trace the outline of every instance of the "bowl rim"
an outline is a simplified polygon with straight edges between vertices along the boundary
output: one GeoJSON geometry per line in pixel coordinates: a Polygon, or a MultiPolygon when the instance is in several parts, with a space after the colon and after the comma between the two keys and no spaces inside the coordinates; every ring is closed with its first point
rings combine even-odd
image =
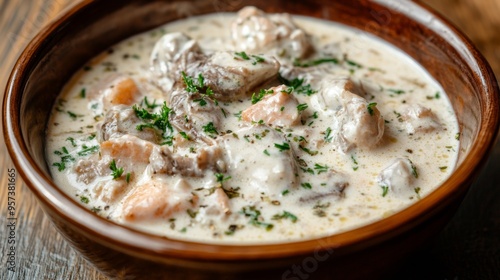
{"type": "MultiPolygon", "coordinates": [[[[74,228],[78,228],[81,233],[101,244],[127,254],[144,257],[153,255],[159,258],[175,258],[208,261],[258,260],[303,255],[321,249],[330,249],[355,248],[360,242],[373,245],[387,240],[420,224],[428,217],[451,203],[453,199],[466,191],[473,178],[470,174],[476,174],[485,163],[485,159],[492,148],[499,128],[499,88],[492,70],[484,58],[465,35],[439,14],[420,2],[408,2],[409,8],[420,9],[419,13],[411,14],[406,10],[396,11],[420,23],[424,21],[423,16],[431,16],[440,25],[433,28],[446,30],[464,48],[464,52],[470,56],[477,72],[477,77],[482,82],[480,86],[486,97],[488,107],[493,109],[483,113],[476,140],[472,144],[461,165],[457,166],[453,174],[434,191],[416,203],[386,218],[354,229],[328,236],[308,240],[267,244],[215,244],[172,239],[142,232],[101,218],[82,206],[57,187],[35,162],[30,155],[20,128],[20,109],[15,106],[21,103],[23,95],[23,81],[28,78],[30,66],[36,62],[36,54],[40,53],[43,40],[58,28],[72,18],[81,9],[96,3],[91,0],[86,0],[71,7],[40,31],[31,41],[19,57],[9,77],[3,102],[3,125],[5,142],[13,162],[26,184],[45,208],[55,213],[74,228]]],[[[387,0],[373,1],[393,11],[397,3],[387,0]]]]}

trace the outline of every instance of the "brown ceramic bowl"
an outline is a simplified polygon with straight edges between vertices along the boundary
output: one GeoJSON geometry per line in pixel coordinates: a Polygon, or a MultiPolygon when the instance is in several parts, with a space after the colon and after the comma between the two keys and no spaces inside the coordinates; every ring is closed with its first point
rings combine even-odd
{"type": "Polygon", "coordinates": [[[489,66],[466,37],[438,15],[417,3],[382,0],[372,1],[339,0],[335,1],[239,0],[162,1],[142,0],[97,0],[80,3],[46,28],[30,43],[15,66],[9,81],[3,105],[4,133],[9,152],[26,183],[39,200],[41,206],[61,233],[79,252],[106,275],[122,278],[136,277],[146,279],[165,278],[172,279],[267,278],[278,279],[337,278],[374,277],[373,271],[384,272],[387,267],[422,244],[439,231],[454,212],[488,156],[498,130],[499,116],[499,92],[495,78],[489,66]],[[45,130],[51,108],[61,88],[74,72],[92,57],[111,45],[127,37],[181,17],[220,11],[235,11],[246,5],[254,5],[268,12],[286,12],[328,19],[346,24],[374,34],[397,46],[423,65],[448,93],[458,118],[461,134],[458,164],[451,177],[435,191],[412,206],[394,215],[375,223],[343,233],[319,239],[276,245],[231,246],[213,245],[167,239],[133,230],[96,216],[64,193],[54,184],[49,173],[44,154],[45,130]]]}

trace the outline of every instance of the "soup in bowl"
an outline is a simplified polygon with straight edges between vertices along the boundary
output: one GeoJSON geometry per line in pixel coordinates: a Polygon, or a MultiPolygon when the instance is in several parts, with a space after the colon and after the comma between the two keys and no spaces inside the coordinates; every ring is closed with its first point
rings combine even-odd
{"type": "Polygon", "coordinates": [[[196,2],[194,10],[184,2],[138,1],[115,3],[98,1],[80,4],[46,29],[30,45],[21,58],[10,81],[4,109],[5,123],[7,144],[17,166],[55,225],[91,262],[109,275],[188,275],[210,277],[298,277],[302,274],[359,276],[392,263],[375,255],[394,260],[417,247],[440,229],[461,200],[493,142],[498,128],[498,94],[494,77],[483,59],[463,36],[438,17],[413,2],[403,6],[389,2],[283,3],[230,3],[196,2]],[[352,272],[363,259],[371,262],[367,270],[352,272]],[[148,33],[119,42],[144,31],[148,33]],[[436,21],[429,25],[428,16],[436,21]]]}

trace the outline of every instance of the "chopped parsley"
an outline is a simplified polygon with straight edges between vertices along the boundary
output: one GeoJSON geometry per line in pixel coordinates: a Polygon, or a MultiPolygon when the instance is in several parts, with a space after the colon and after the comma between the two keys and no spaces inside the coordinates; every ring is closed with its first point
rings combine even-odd
{"type": "Polygon", "coordinates": [[[412,172],[412,175],[416,178],[418,178],[418,174],[416,166],[414,166],[413,162],[410,160],[409,160],[412,172]]]}
{"type": "Polygon", "coordinates": [[[238,118],[238,121],[241,121],[242,118],[241,113],[242,115],[242,111],[237,112],[239,113],[234,113],[233,115],[238,118]]]}
{"type": "Polygon", "coordinates": [[[231,224],[233,225],[229,225],[228,230],[224,232],[227,235],[234,235],[234,234],[236,231],[237,230],[243,229],[245,227],[242,225],[237,225],[231,224]]]}
{"type": "Polygon", "coordinates": [[[272,230],[274,226],[273,224],[264,222],[260,211],[255,208],[257,207],[253,206],[249,206],[247,207],[243,207],[241,211],[239,213],[244,215],[245,217],[249,217],[249,223],[257,227],[263,227],[268,231],[272,230]]]}
{"type": "Polygon", "coordinates": [[[66,147],[62,146],[61,151],[56,150],[55,149],[54,154],[60,156],[60,162],[56,162],[51,165],[54,166],[58,168],[58,171],[61,171],[65,170],[66,166],[66,163],[70,162],[75,161],[75,159],[71,154],[70,156],[69,152],[66,147]]]}
{"type": "Polygon", "coordinates": [[[300,60],[296,59],[293,63],[294,66],[299,67],[309,67],[316,66],[321,64],[328,63],[338,64],[339,62],[339,60],[335,58],[321,58],[319,59],[318,59],[306,62],[301,62],[300,60]]]}
{"type": "Polygon", "coordinates": [[[86,97],[86,89],[84,88],[82,88],[80,92],[80,96],[82,99],[86,97]]]}
{"type": "Polygon", "coordinates": [[[186,209],[188,210],[186,211],[189,216],[194,219],[198,213],[196,210],[196,212],[190,209],[186,209]]]}
{"type": "Polygon", "coordinates": [[[262,100],[265,96],[269,94],[273,94],[275,92],[271,89],[267,90],[261,89],[257,95],[257,93],[253,93],[251,99],[252,104],[255,104],[262,100]]]}
{"type": "Polygon", "coordinates": [[[252,65],[256,65],[258,63],[264,62],[265,60],[265,59],[259,56],[255,55],[250,55],[250,56],[246,54],[247,53],[243,51],[241,52],[235,52],[235,59],[252,60],[253,58],[252,65]]]}
{"type": "Polygon", "coordinates": [[[326,217],[326,213],[324,209],[326,209],[330,207],[330,202],[324,203],[326,204],[321,204],[321,203],[319,200],[313,208],[313,214],[319,217],[326,217]]]}
{"type": "Polygon", "coordinates": [[[182,79],[186,87],[186,90],[191,93],[198,93],[199,91],[199,86],[195,85],[194,80],[192,77],[186,75],[186,74],[183,70],[181,73],[182,79]]]}
{"type": "Polygon", "coordinates": [[[230,177],[232,176],[229,176],[225,177],[224,174],[219,173],[215,173],[216,181],[222,185],[222,183],[232,178],[230,177]]]}
{"type": "Polygon", "coordinates": [[[240,193],[239,192],[240,188],[239,187],[226,189],[227,188],[222,187],[222,189],[229,199],[236,198],[236,197],[240,197],[240,193]]]}
{"type": "Polygon", "coordinates": [[[154,108],[158,107],[162,105],[156,104],[156,99],[153,100],[153,103],[149,103],[147,97],[145,96],[143,100],[143,102],[146,107],[146,108],[151,109],[156,109],[154,108]]]}
{"type": "Polygon", "coordinates": [[[183,131],[182,131],[178,133],[185,139],[188,140],[190,140],[189,134],[188,136],[187,133],[183,131]]]}
{"type": "Polygon", "coordinates": [[[374,112],[374,109],[372,108],[375,108],[377,104],[378,103],[373,102],[371,104],[370,102],[367,106],[368,114],[369,112],[370,116],[373,116],[374,112]]]}
{"type": "Polygon", "coordinates": [[[281,144],[275,143],[274,146],[281,152],[285,151],[286,150],[290,150],[290,147],[288,143],[287,142],[283,142],[283,144],[281,144]]]}
{"type": "Polygon", "coordinates": [[[77,146],[76,143],[75,139],[71,137],[66,138],[66,141],[69,141],[73,147],[76,147],[77,146]]]}
{"type": "Polygon", "coordinates": [[[171,142],[171,135],[173,132],[173,128],[169,120],[169,116],[172,111],[173,110],[166,106],[166,102],[164,102],[159,113],[151,113],[147,110],[136,105],[133,106],[133,110],[135,111],[136,116],[146,122],[143,124],[136,125],[136,129],[141,131],[145,128],[149,128],[156,129],[162,131],[164,139],[169,139],[171,142]]]}
{"type": "Polygon", "coordinates": [[[384,197],[388,194],[389,188],[388,186],[381,186],[382,190],[382,197],[384,197]]]}
{"type": "Polygon", "coordinates": [[[351,160],[352,160],[354,165],[353,166],[353,170],[355,171],[359,168],[358,163],[354,156],[355,155],[351,155],[351,160]]]}
{"type": "Polygon", "coordinates": [[[417,188],[414,188],[415,193],[417,194],[417,198],[420,199],[421,198],[420,194],[421,188],[419,187],[415,187],[417,188]]]}
{"type": "Polygon", "coordinates": [[[288,93],[295,92],[299,94],[303,94],[309,96],[316,93],[317,91],[313,89],[312,89],[310,84],[304,84],[304,79],[302,79],[296,78],[292,80],[288,80],[281,76],[281,73],[278,77],[279,81],[289,87],[288,93]]]}
{"type": "Polygon", "coordinates": [[[66,111],[66,112],[70,117],[72,120],[76,120],[78,117],[82,117],[84,115],[79,115],[70,111],[66,111]]]}
{"type": "Polygon", "coordinates": [[[250,60],[250,57],[246,54],[247,53],[243,51],[241,52],[235,52],[235,55],[242,59],[246,60],[250,60]]]}
{"type": "Polygon", "coordinates": [[[199,106],[203,106],[207,105],[207,100],[206,102],[205,98],[211,99],[214,103],[216,105],[218,105],[218,101],[214,98],[214,94],[213,90],[209,87],[206,86],[204,82],[205,80],[202,74],[201,73],[199,74],[197,79],[197,83],[195,83],[195,79],[193,77],[187,76],[185,72],[183,72],[185,71],[181,72],[182,79],[186,87],[186,91],[190,92],[191,93],[199,93],[201,96],[201,98],[195,99],[194,102],[197,102],[201,105],[199,106]]]}
{"type": "Polygon", "coordinates": [[[283,211],[283,214],[277,214],[273,215],[272,220],[290,219],[293,222],[291,223],[295,223],[298,219],[295,215],[287,211],[283,211]]]}
{"type": "Polygon", "coordinates": [[[268,152],[266,148],[263,152],[265,155],[270,156],[269,150],[268,152]]]}
{"type": "Polygon", "coordinates": [[[80,196],[80,201],[83,203],[88,204],[90,201],[88,197],[84,196],[80,196]]]}
{"type": "Polygon", "coordinates": [[[331,137],[331,133],[332,131],[330,127],[328,127],[325,132],[325,135],[324,140],[329,143],[330,142],[332,141],[333,137],[332,135],[331,137]]]}
{"type": "Polygon", "coordinates": [[[328,171],[328,167],[325,163],[325,165],[321,165],[317,163],[316,163],[314,167],[314,168],[317,172],[317,174],[322,174],[320,173],[326,172],[328,171]]]}
{"type": "Polygon", "coordinates": [[[202,127],[203,131],[208,134],[213,135],[218,135],[218,132],[215,127],[213,123],[214,122],[209,122],[208,124],[202,127]]]}
{"type": "Polygon", "coordinates": [[[124,171],[123,168],[117,168],[115,160],[113,159],[109,166],[110,170],[112,171],[111,174],[115,180],[121,177],[124,171]]]}
{"type": "Polygon", "coordinates": [[[99,149],[99,145],[95,145],[95,146],[88,147],[85,145],[82,146],[83,149],[77,153],[80,156],[84,156],[97,152],[99,149]]]}
{"type": "Polygon", "coordinates": [[[312,185],[310,183],[306,182],[307,183],[302,183],[301,186],[305,189],[312,189],[312,185]]]}
{"type": "Polygon", "coordinates": [[[392,93],[396,93],[394,94],[400,95],[405,93],[405,91],[400,89],[388,89],[386,90],[392,93]]]}
{"type": "Polygon", "coordinates": [[[307,153],[312,156],[314,156],[318,154],[320,152],[316,151],[311,151],[310,149],[306,148],[301,145],[299,145],[299,148],[303,151],[307,153]]]}
{"type": "Polygon", "coordinates": [[[357,68],[362,68],[364,67],[360,64],[352,60],[345,60],[345,63],[350,66],[357,68]]]}
{"type": "Polygon", "coordinates": [[[299,113],[307,109],[308,107],[309,106],[305,103],[301,103],[303,104],[299,104],[297,107],[297,109],[299,113]]]}
{"type": "Polygon", "coordinates": [[[53,166],[54,166],[58,168],[58,171],[62,171],[66,168],[65,163],[64,161],[60,161],[62,162],[57,162],[53,163],[52,167],[53,166]]]}

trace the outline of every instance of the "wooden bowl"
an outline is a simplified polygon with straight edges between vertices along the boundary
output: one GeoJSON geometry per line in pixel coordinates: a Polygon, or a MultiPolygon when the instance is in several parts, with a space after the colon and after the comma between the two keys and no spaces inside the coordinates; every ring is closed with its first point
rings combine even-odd
{"type": "Polygon", "coordinates": [[[497,134],[499,121],[499,88],[490,67],[466,37],[438,15],[418,3],[381,0],[294,1],[278,0],[201,0],[192,2],[149,0],[98,0],[81,2],[47,27],[30,43],[15,66],[9,80],[3,106],[4,134],[9,152],[22,177],[62,235],[90,262],[108,276],[122,278],[247,279],[281,279],[363,278],[383,275],[394,262],[421,245],[441,229],[455,211],[472,182],[485,162],[497,134]],[[461,136],[458,164],[452,175],[435,191],[407,209],[378,222],[346,232],[323,238],[286,244],[241,246],[213,245],[168,239],[136,231],[101,218],[84,208],[55,185],[49,173],[44,153],[46,125],[52,105],[64,84],[76,70],[91,58],[113,44],[132,35],[182,17],[221,11],[235,11],[247,5],[254,5],[268,12],[287,12],[332,20],[372,33],[399,47],[426,68],[448,93],[459,120],[461,136]]]}

